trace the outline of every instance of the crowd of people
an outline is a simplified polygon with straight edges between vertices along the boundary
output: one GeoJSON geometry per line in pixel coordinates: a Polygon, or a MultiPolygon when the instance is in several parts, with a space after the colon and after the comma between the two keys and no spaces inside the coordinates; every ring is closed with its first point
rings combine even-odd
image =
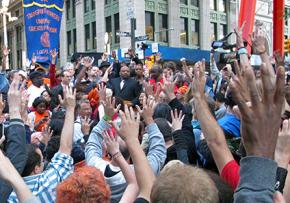
{"type": "Polygon", "coordinates": [[[215,60],[215,56],[212,52],[209,67],[203,59],[191,66],[183,59],[180,66],[171,61],[164,62],[159,58],[148,72],[133,51],[129,49],[130,63],[121,62],[115,57],[111,63],[105,53],[99,66],[93,66],[93,57],[80,57],[75,63],[68,63],[63,67],[56,67],[58,54],[55,49],[51,53],[51,63],[48,70],[37,65],[35,55],[29,70],[13,70],[6,72],[5,59],[9,52],[8,48],[3,48],[3,55],[0,90],[0,117],[1,125],[0,146],[0,202],[44,202],[107,203],[111,202],[134,203],[181,203],[272,202],[279,203],[290,202],[290,177],[286,175],[290,169],[290,125],[289,114],[290,94],[282,59],[277,55],[275,64],[271,64],[265,45],[266,39],[262,30],[256,30],[253,34],[251,45],[252,54],[260,55],[262,63],[258,70],[251,67],[248,51],[242,38],[243,27],[235,30],[237,43],[236,60],[231,64],[225,64],[221,67],[215,60]]]}

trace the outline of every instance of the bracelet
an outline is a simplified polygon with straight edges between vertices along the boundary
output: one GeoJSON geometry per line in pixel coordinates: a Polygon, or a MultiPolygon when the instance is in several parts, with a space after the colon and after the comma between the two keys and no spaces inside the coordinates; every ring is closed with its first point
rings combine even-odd
{"type": "Polygon", "coordinates": [[[111,156],[112,158],[112,160],[114,160],[120,157],[121,156],[123,155],[119,152],[117,152],[111,156]]]}
{"type": "Polygon", "coordinates": [[[113,118],[105,114],[103,118],[106,122],[113,120],[111,119],[113,118]]]}
{"type": "Polygon", "coordinates": [[[238,55],[244,54],[248,54],[248,53],[247,49],[243,47],[244,48],[240,48],[238,51],[238,55]]]}

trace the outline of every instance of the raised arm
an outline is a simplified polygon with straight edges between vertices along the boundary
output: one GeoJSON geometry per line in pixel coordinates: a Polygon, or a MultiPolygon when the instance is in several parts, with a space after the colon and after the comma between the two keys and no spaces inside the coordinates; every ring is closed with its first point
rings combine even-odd
{"type": "Polygon", "coordinates": [[[63,89],[64,97],[64,101],[61,101],[61,103],[63,103],[66,109],[65,119],[63,129],[61,135],[59,152],[66,154],[70,156],[72,148],[73,138],[73,132],[74,118],[74,114],[76,103],[76,91],[71,88],[70,88],[67,86],[66,85],[63,89]]]}
{"type": "Polygon", "coordinates": [[[139,189],[139,197],[146,199],[148,201],[150,201],[151,188],[152,188],[155,178],[154,174],[150,165],[139,143],[138,136],[140,117],[139,113],[137,116],[131,107],[129,111],[127,106],[125,106],[125,113],[121,111],[120,112],[121,117],[122,121],[120,128],[114,122],[114,127],[115,127],[119,135],[124,139],[126,143],[132,159],[133,160],[135,172],[139,189]]]}
{"type": "Polygon", "coordinates": [[[205,72],[205,62],[203,61],[197,68],[194,73],[195,75],[194,79],[192,83],[192,90],[194,98],[194,103],[197,117],[200,123],[202,131],[204,135],[208,145],[211,151],[216,164],[221,175],[221,173],[225,165],[229,162],[234,159],[227,145],[224,133],[210,112],[205,97],[204,89],[206,81],[205,72]]]}
{"type": "MultiPolygon", "coordinates": [[[[25,149],[26,141],[26,136],[24,124],[22,120],[21,121],[21,116],[20,112],[21,108],[21,94],[23,90],[24,83],[19,90],[20,81],[20,77],[15,77],[9,89],[8,96],[9,111],[10,121],[6,138],[7,142],[6,147],[6,155],[10,160],[18,172],[22,173],[26,163],[27,158],[26,147],[25,149]]],[[[7,185],[6,183],[1,181],[0,194],[0,202],[6,201],[8,197],[12,190],[11,186],[7,185]]]]}
{"type": "Polygon", "coordinates": [[[113,135],[111,131],[106,131],[103,133],[107,149],[112,158],[117,164],[120,167],[123,174],[127,183],[127,187],[121,198],[120,203],[134,202],[138,194],[139,190],[134,171],[129,165],[121,153],[119,149],[118,137],[113,135]]]}
{"type": "Polygon", "coordinates": [[[82,59],[83,65],[83,66],[76,79],[76,83],[75,88],[76,86],[77,90],[82,80],[85,76],[86,71],[90,68],[91,68],[94,61],[93,60],[91,57],[85,57],[82,59]]]}
{"type": "Polygon", "coordinates": [[[22,178],[12,164],[8,158],[4,156],[4,155],[0,149],[0,177],[1,179],[6,181],[8,184],[12,186],[15,191],[19,201],[22,202],[34,202],[32,203],[39,202],[35,197],[34,197],[22,178]]]}
{"type": "Polygon", "coordinates": [[[50,86],[51,89],[57,85],[56,76],[56,60],[58,52],[57,54],[56,49],[54,49],[50,52],[51,56],[51,61],[49,69],[50,86]]]}

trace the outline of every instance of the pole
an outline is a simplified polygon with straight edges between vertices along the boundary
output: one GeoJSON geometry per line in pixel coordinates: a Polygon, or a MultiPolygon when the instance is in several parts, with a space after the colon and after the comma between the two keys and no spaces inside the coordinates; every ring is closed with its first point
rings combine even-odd
{"type": "MultiPolygon", "coordinates": [[[[7,15],[6,17],[7,13],[5,12],[3,12],[3,22],[4,38],[4,45],[7,49],[8,47],[7,31],[6,19],[7,15]]],[[[9,69],[9,58],[7,55],[5,62],[6,60],[6,69],[9,69]]]]}
{"type": "Polygon", "coordinates": [[[278,52],[279,52],[282,57],[284,54],[284,18],[285,4],[285,0],[274,0],[273,13],[273,52],[277,51],[278,52]]]}
{"type": "Polygon", "coordinates": [[[135,36],[136,22],[136,18],[132,18],[130,19],[131,27],[131,49],[135,51],[135,36]]]}

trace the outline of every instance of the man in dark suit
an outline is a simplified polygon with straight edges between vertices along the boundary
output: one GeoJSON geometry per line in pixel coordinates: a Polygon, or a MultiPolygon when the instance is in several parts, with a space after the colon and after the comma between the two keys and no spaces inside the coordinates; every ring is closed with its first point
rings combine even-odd
{"type": "Polygon", "coordinates": [[[108,88],[112,89],[114,97],[118,97],[122,99],[125,105],[126,104],[131,105],[135,106],[135,105],[139,104],[139,97],[141,93],[142,87],[137,81],[131,78],[130,77],[130,70],[128,66],[122,66],[120,70],[120,77],[118,78],[113,79],[109,81],[108,88]]]}

